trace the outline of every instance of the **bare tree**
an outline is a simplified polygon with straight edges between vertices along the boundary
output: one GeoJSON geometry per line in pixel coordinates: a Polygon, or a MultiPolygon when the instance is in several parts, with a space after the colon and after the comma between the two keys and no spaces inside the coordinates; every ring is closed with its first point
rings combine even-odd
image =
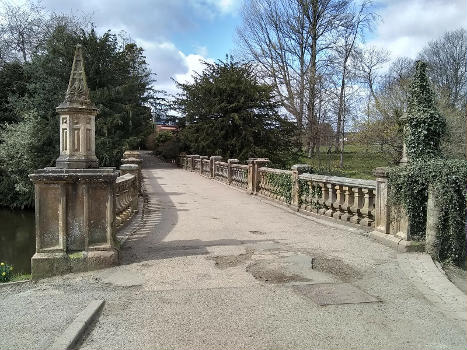
{"type": "Polygon", "coordinates": [[[3,20],[0,24],[0,33],[3,44],[11,50],[7,55],[18,54],[24,62],[27,62],[31,55],[37,48],[38,44],[45,21],[42,7],[36,3],[29,0],[24,6],[11,4],[9,1],[3,0],[0,3],[0,16],[3,20]]]}
{"type": "Polygon", "coordinates": [[[319,133],[318,99],[320,95],[317,91],[318,86],[323,78],[322,65],[326,64],[326,58],[332,46],[332,33],[338,29],[352,0],[252,0],[245,3],[242,12],[243,23],[238,30],[240,44],[247,56],[256,62],[262,71],[265,78],[273,84],[284,107],[297,121],[299,139],[302,140],[302,128],[306,127],[306,143],[310,156],[316,147],[319,133]]]}
{"type": "Polygon", "coordinates": [[[447,32],[438,40],[430,41],[418,57],[428,63],[429,71],[429,75],[432,81],[439,93],[445,95],[447,100],[454,106],[460,108],[467,98],[467,33],[465,29],[459,29],[451,32],[447,32]]]}
{"type": "Polygon", "coordinates": [[[343,165],[343,142],[344,138],[343,127],[346,81],[349,71],[349,61],[355,49],[358,36],[363,36],[365,30],[370,30],[376,17],[369,9],[371,1],[364,1],[358,6],[354,5],[347,13],[338,33],[339,37],[337,38],[335,48],[337,61],[340,65],[340,84],[335,141],[335,149],[341,152],[340,163],[341,168],[343,165]]]}

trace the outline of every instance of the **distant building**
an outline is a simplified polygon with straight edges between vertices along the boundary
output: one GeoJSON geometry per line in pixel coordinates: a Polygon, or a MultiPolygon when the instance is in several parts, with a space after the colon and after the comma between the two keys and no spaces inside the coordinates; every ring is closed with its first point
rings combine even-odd
{"type": "Polygon", "coordinates": [[[156,124],[155,127],[155,133],[157,134],[161,132],[162,131],[166,131],[174,133],[174,132],[178,131],[178,127],[174,125],[158,124],[156,124]]]}

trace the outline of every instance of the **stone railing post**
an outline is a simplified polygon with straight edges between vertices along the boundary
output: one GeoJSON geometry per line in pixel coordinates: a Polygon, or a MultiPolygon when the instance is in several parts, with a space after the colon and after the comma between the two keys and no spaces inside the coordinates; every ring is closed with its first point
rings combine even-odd
{"type": "Polygon", "coordinates": [[[222,157],[220,156],[212,156],[209,158],[210,162],[210,177],[213,178],[215,177],[215,162],[218,161],[222,161],[222,157]]]}
{"type": "Polygon", "coordinates": [[[375,209],[375,230],[388,234],[390,233],[390,209],[388,203],[388,177],[387,173],[389,169],[384,167],[379,167],[374,170],[374,174],[376,178],[376,186],[375,209]]]}
{"type": "Polygon", "coordinates": [[[258,191],[258,188],[260,180],[259,173],[259,168],[266,166],[269,162],[270,162],[268,158],[250,158],[248,161],[249,166],[248,181],[248,188],[250,193],[254,193],[255,195],[258,191]],[[250,163],[251,165],[251,172],[250,169],[250,163]]]}
{"type": "Polygon", "coordinates": [[[434,196],[434,191],[433,186],[429,186],[428,192],[427,211],[426,233],[425,244],[425,249],[426,253],[430,254],[434,259],[439,259],[439,242],[437,234],[438,228],[437,230],[438,225],[440,212],[439,208],[436,204],[434,196]]]}
{"type": "Polygon", "coordinates": [[[300,192],[299,175],[305,173],[311,173],[312,169],[310,165],[306,164],[296,164],[291,167],[292,173],[292,196],[291,205],[296,207],[298,209],[300,205],[300,198],[301,194],[300,192]]]}
{"type": "Polygon", "coordinates": [[[411,239],[409,232],[409,224],[407,215],[402,205],[396,205],[390,206],[388,200],[389,189],[388,176],[388,168],[381,167],[374,170],[374,174],[376,177],[376,194],[374,199],[375,203],[375,229],[386,234],[392,234],[407,241],[411,239]]]}
{"type": "Polygon", "coordinates": [[[188,170],[191,171],[195,171],[194,159],[197,159],[201,157],[198,155],[190,155],[188,156],[187,156],[189,160],[188,166],[188,170]]]}
{"type": "Polygon", "coordinates": [[[203,160],[209,159],[209,157],[207,156],[200,156],[200,167],[199,172],[200,170],[200,175],[203,175],[203,160]]]}
{"type": "Polygon", "coordinates": [[[255,193],[254,192],[254,159],[257,159],[255,158],[251,158],[247,160],[248,168],[248,181],[247,192],[249,192],[251,194],[255,193]]]}
{"type": "Polygon", "coordinates": [[[126,174],[131,174],[135,176],[136,180],[136,186],[134,189],[136,195],[133,196],[131,205],[133,211],[138,211],[138,195],[141,191],[141,185],[139,177],[139,169],[138,165],[134,164],[122,164],[120,167],[120,173],[122,176],[126,174]]]}
{"type": "Polygon", "coordinates": [[[237,159],[229,159],[227,160],[228,166],[228,170],[227,183],[230,184],[231,184],[232,180],[232,164],[238,164],[239,162],[239,160],[237,159]]]}

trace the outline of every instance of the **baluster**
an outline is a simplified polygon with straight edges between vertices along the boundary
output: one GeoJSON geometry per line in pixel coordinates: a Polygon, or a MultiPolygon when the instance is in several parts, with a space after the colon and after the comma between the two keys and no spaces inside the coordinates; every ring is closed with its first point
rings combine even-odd
{"type": "Polygon", "coordinates": [[[325,213],[326,216],[333,217],[334,211],[335,213],[334,203],[336,199],[336,195],[334,187],[335,186],[331,183],[327,183],[326,186],[328,194],[328,197],[326,203],[327,209],[325,213]]]}
{"type": "Polygon", "coordinates": [[[362,209],[361,208],[362,220],[360,221],[360,225],[370,227],[374,225],[374,219],[372,213],[374,205],[374,190],[372,189],[364,188],[362,189],[364,196],[364,201],[362,209]]]}
{"type": "Polygon", "coordinates": [[[311,212],[312,210],[313,192],[313,183],[311,180],[307,180],[306,185],[308,188],[308,192],[305,196],[305,204],[304,209],[311,212]]]}
{"type": "Polygon", "coordinates": [[[342,212],[343,212],[340,218],[341,220],[345,221],[349,221],[352,216],[351,209],[353,202],[354,196],[353,198],[353,193],[350,188],[349,186],[344,186],[342,187],[344,194],[344,201],[342,205],[341,204],[342,212]]]}
{"type": "Polygon", "coordinates": [[[344,202],[344,194],[342,190],[342,185],[335,185],[336,195],[336,199],[333,205],[335,209],[335,211],[333,215],[333,218],[338,219],[340,219],[343,213],[342,206],[342,205],[344,202]]]}
{"type": "Polygon", "coordinates": [[[326,202],[328,197],[328,193],[326,184],[322,182],[318,182],[318,185],[321,189],[321,198],[319,198],[318,203],[320,204],[320,208],[318,209],[318,213],[322,215],[325,215],[327,209],[326,206],[326,202]]]}
{"type": "Polygon", "coordinates": [[[352,190],[354,198],[353,205],[351,209],[354,215],[350,218],[350,222],[357,224],[359,223],[361,219],[361,215],[360,211],[362,206],[362,189],[358,187],[352,187],[352,190]]]}

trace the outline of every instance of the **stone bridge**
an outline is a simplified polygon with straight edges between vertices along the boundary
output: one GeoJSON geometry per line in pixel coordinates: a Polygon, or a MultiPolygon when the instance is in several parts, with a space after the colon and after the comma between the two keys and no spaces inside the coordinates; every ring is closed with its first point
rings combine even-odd
{"type": "Polygon", "coordinates": [[[180,167],[159,161],[148,152],[126,152],[120,172],[113,168],[98,168],[94,152],[94,118],[96,111],[88,99],[81,53],[78,47],[67,96],[58,109],[61,120],[61,153],[55,168],[42,169],[31,175],[36,187],[37,252],[32,261],[34,277],[65,274],[28,283],[3,286],[1,299],[0,348],[47,349],[93,298],[105,300],[105,306],[99,319],[79,342],[81,349],[232,348],[267,349],[273,348],[428,349],[435,348],[464,349],[466,345],[466,295],[453,285],[426,254],[404,252],[419,245],[410,242],[404,217],[394,217],[386,202],[387,187],[383,172],[378,173],[377,182],[326,177],[307,173],[307,167],[296,165],[290,171],[267,168],[268,159],[252,159],[243,166],[233,159],[224,162],[218,157],[185,156],[180,158],[180,167]]]}
{"type": "Polygon", "coordinates": [[[466,321],[465,296],[439,271],[428,255],[417,253],[401,253],[370,238],[361,226],[345,224],[316,215],[307,216],[291,212],[290,208],[217,181],[157,160],[148,153],[143,153],[144,208],[132,220],[133,229],[120,251],[120,266],[94,271],[47,278],[34,283],[2,287],[2,320],[0,330],[4,336],[0,342],[12,348],[40,349],[49,347],[76,315],[93,299],[105,299],[105,306],[95,326],[89,331],[80,345],[82,349],[188,348],[193,349],[241,348],[262,349],[276,348],[299,349],[307,348],[396,349],[466,348],[466,321]],[[28,305],[27,317],[24,312],[24,305],[28,305]]]}

